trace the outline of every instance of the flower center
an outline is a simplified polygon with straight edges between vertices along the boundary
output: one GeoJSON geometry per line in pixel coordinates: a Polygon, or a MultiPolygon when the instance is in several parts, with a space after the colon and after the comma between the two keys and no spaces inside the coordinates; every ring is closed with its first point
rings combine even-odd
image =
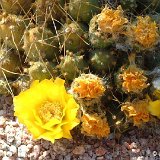
{"type": "Polygon", "coordinates": [[[63,114],[63,106],[58,102],[53,102],[45,101],[40,107],[38,113],[41,120],[45,123],[47,123],[50,119],[55,118],[59,120],[60,120],[63,114]]]}

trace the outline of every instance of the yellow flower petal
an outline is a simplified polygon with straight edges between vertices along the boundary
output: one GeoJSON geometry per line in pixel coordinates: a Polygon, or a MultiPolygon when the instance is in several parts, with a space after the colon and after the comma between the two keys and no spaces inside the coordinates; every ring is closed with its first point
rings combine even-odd
{"type": "Polygon", "coordinates": [[[149,111],[151,115],[158,116],[156,117],[160,118],[160,100],[155,100],[157,101],[151,101],[149,102],[148,111],[149,111]]]}

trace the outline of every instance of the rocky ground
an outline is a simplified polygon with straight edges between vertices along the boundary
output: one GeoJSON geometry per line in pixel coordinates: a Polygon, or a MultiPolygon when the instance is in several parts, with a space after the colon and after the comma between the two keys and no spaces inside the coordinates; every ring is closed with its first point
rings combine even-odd
{"type": "Polygon", "coordinates": [[[2,96],[0,99],[0,159],[5,160],[160,160],[160,124],[158,120],[154,123],[147,124],[144,128],[140,129],[134,128],[133,130],[126,133],[117,141],[113,133],[110,135],[108,139],[102,139],[100,140],[87,137],[80,135],[73,136],[74,140],[61,139],[56,141],[54,145],[49,142],[44,140],[33,141],[31,135],[28,134],[24,126],[18,123],[18,122],[13,115],[13,111],[12,98],[2,96]]]}

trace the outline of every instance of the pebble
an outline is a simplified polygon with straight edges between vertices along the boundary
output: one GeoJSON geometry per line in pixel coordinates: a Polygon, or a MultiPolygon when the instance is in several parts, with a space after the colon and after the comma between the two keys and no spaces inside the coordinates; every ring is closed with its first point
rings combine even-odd
{"type": "Polygon", "coordinates": [[[73,154],[77,155],[81,155],[85,153],[85,150],[83,146],[77,146],[77,148],[76,146],[72,152],[73,154]]]}
{"type": "Polygon", "coordinates": [[[3,157],[4,155],[4,151],[2,150],[0,150],[0,157],[3,157]]]}
{"type": "Polygon", "coordinates": [[[17,150],[16,146],[12,145],[11,145],[9,149],[10,153],[11,151],[13,155],[14,154],[18,151],[17,150]]]}
{"type": "Polygon", "coordinates": [[[26,145],[22,145],[18,147],[18,157],[25,158],[27,155],[28,150],[26,145]]]}
{"type": "Polygon", "coordinates": [[[2,116],[0,116],[0,126],[3,126],[5,124],[6,120],[7,119],[2,116]]]}
{"type": "Polygon", "coordinates": [[[134,142],[130,144],[130,148],[133,149],[133,148],[136,149],[137,148],[137,144],[134,142]]]}
{"type": "Polygon", "coordinates": [[[103,147],[100,147],[96,149],[95,152],[97,156],[101,156],[106,155],[104,154],[108,151],[103,147]]]}
{"type": "Polygon", "coordinates": [[[8,143],[12,143],[14,141],[15,137],[11,135],[8,135],[7,133],[7,140],[6,138],[7,142],[8,143]]]}
{"type": "Polygon", "coordinates": [[[14,154],[12,152],[8,151],[6,152],[6,156],[10,157],[14,154]]]}
{"type": "Polygon", "coordinates": [[[6,112],[4,110],[0,110],[0,116],[3,116],[6,112]]]}

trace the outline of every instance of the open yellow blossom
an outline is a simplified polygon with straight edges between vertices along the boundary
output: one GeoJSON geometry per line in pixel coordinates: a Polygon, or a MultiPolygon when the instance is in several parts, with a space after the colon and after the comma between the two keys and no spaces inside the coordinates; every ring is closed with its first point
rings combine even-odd
{"type": "Polygon", "coordinates": [[[77,78],[76,77],[72,85],[72,89],[74,94],[77,94],[78,98],[88,98],[86,99],[98,98],[102,96],[104,94],[105,88],[101,78],[98,77],[92,74],[81,74],[81,76],[77,78]]]}
{"type": "Polygon", "coordinates": [[[135,65],[131,65],[125,70],[124,71],[119,77],[122,79],[122,88],[125,92],[129,92],[138,93],[142,92],[143,89],[147,88],[148,84],[147,83],[147,79],[143,74],[143,69],[142,71],[139,67],[138,69],[135,65]]]}
{"type": "Polygon", "coordinates": [[[112,9],[108,8],[109,7],[103,9],[101,13],[100,13],[98,18],[97,21],[100,32],[101,31],[105,33],[109,33],[114,34],[123,32],[124,27],[125,23],[126,25],[128,21],[125,17],[124,19],[123,11],[120,5],[119,7],[118,5],[117,10],[112,9]]]}
{"type": "Polygon", "coordinates": [[[99,138],[105,137],[109,137],[108,136],[110,132],[110,128],[108,124],[106,119],[104,118],[102,118],[96,114],[91,115],[87,114],[84,114],[82,117],[82,126],[81,130],[83,134],[85,134],[89,136],[95,136],[99,138]]]}
{"type": "MultiPolygon", "coordinates": [[[[133,26],[132,27],[133,36],[134,40],[144,47],[145,48],[150,48],[154,46],[157,42],[158,38],[158,28],[155,22],[152,22],[150,17],[148,16],[144,17],[140,16],[138,18],[137,24],[133,26]]],[[[130,31],[129,34],[131,35],[130,31]]]]}
{"type": "Polygon", "coordinates": [[[149,103],[148,110],[150,114],[159,118],[160,118],[160,91],[159,90],[155,90],[153,94],[159,99],[154,101],[153,101],[149,98],[151,97],[148,97],[149,101],[149,103]]]}
{"type": "Polygon", "coordinates": [[[54,139],[59,139],[63,137],[66,138],[72,138],[70,132],[73,128],[79,124],[79,120],[76,117],[79,106],[75,101],[72,96],[73,95],[67,94],[67,93],[64,86],[64,80],[60,79],[61,78],[56,78],[56,79],[53,83],[53,79],[49,80],[46,79],[40,82],[35,80],[29,89],[21,93],[17,96],[15,96],[13,101],[14,103],[14,107],[15,115],[21,123],[25,125],[32,134],[34,139],[38,139],[42,138],[51,141],[52,143],[56,140],[54,139]]]}
{"type": "Polygon", "coordinates": [[[147,109],[147,108],[149,104],[148,105],[148,100],[144,99],[145,100],[136,100],[132,102],[126,102],[123,106],[122,104],[121,110],[124,111],[124,112],[128,118],[133,118],[133,122],[135,126],[139,126],[144,122],[148,122],[149,120],[149,113],[147,109]]]}

